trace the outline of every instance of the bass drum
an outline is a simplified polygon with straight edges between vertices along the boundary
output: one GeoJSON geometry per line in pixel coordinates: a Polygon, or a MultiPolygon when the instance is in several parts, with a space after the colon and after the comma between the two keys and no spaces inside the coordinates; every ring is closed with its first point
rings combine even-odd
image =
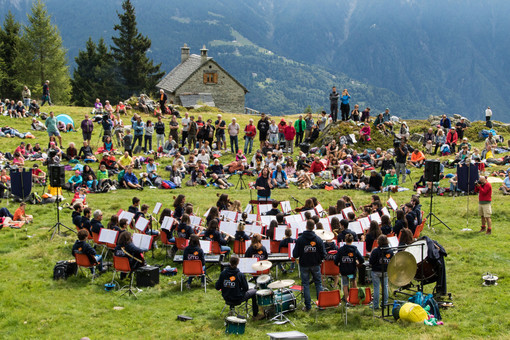
{"type": "Polygon", "coordinates": [[[291,290],[287,289],[282,289],[284,290],[278,291],[275,294],[274,300],[276,312],[280,313],[281,310],[284,313],[289,312],[293,312],[296,308],[296,299],[293,292],[291,290]]]}

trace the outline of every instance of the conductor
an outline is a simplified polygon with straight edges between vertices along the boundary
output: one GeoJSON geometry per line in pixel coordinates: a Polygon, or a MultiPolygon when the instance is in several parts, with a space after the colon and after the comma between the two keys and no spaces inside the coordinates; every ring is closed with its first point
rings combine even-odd
{"type": "Polygon", "coordinates": [[[293,251],[293,257],[299,259],[300,271],[305,302],[304,311],[309,311],[311,308],[310,283],[310,274],[311,274],[316,288],[317,298],[322,290],[320,265],[326,255],[325,248],[323,242],[313,231],[315,225],[312,220],[308,220],[306,224],[306,229],[297,240],[296,245],[293,251]]]}
{"type": "MultiPolygon", "coordinates": [[[[253,318],[256,320],[260,319],[258,312],[258,306],[256,296],[256,289],[249,289],[247,281],[245,277],[237,267],[239,263],[239,258],[234,256],[230,257],[229,265],[220,275],[215,285],[216,290],[221,290],[222,296],[226,303],[232,306],[236,306],[251,298],[252,300],[252,306],[253,318]]],[[[263,314],[261,314],[262,318],[263,314]]]]}

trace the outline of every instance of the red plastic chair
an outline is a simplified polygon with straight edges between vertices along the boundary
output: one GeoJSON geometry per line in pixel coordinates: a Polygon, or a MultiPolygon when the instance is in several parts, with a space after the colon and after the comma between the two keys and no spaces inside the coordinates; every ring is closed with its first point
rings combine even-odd
{"type": "MultiPolygon", "coordinates": [[[[365,290],[365,297],[363,301],[362,302],[359,298],[359,289],[357,288],[350,288],[349,291],[349,295],[347,301],[352,305],[354,305],[350,308],[354,308],[353,307],[361,304],[365,305],[369,305],[372,300],[372,295],[370,287],[366,287],[365,290]]],[[[346,315],[345,322],[347,325],[347,313],[349,306],[348,308],[346,304],[346,310],[345,308],[346,315]]],[[[373,308],[372,311],[373,313],[373,308]]]]}
{"type": "Polygon", "coordinates": [[[183,283],[185,278],[194,277],[203,277],[204,287],[204,292],[206,292],[207,282],[203,268],[202,263],[200,260],[184,260],[183,263],[183,270],[181,278],[181,293],[183,290],[183,283]]]}
{"type": "MultiPolygon", "coordinates": [[[[98,264],[96,263],[91,263],[90,259],[87,254],[75,253],[75,260],[77,265],[80,270],[83,268],[89,269],[93,268],[98,264]]],[[[94,275],[92,275],[92,282],[94,279],[94,275]]],[[[79,271],[77,271],[76,276],[78,272],[79,271]]]]}
{"type": "Polygon", "coordinates": [[[243,240],[235,240],[233,250],[234,254],[241,256],[245,256],[244,255],[246,251],[246,242],[243,240]]]}
{"type": "MultiPolygon", "coordinates": [[[[129,261],[129,257],[117,256],[114,255],[113,258],[114,271],[113,274],[112,283],[114,282],[115,276],[116,273],[119,272],[127,274],[130,274],[132,271],[129,261]]],[[[131,275],[130,284],[120,288],[120,291],[126,289],[126,290],[121,296],[127,293],[136,297],[136,295],[133,289],[133,285],[134,275],[131,275]]]]}
{"type": "Polygon", "coordinates": [[[333,260],[326,260],[322,262],[321,267],[321,271],[322,279],[323,283],[325,283],[327,278],[330,277],[336,277],[340,274],[340,270],[338,266],[335,264],[333,260]]]}
{"type": "MultiPolygon", "coordinates": [[[[174,243],[169,241],[166,233],[163,229],[161,230],[160,231],[160,237],[163,247],[163,249],[167,247],[172,247],[176,244],[174,243]]],[[[168,257],[168,253],[169,252],[165,251],[165,258],[168,257]]]]}

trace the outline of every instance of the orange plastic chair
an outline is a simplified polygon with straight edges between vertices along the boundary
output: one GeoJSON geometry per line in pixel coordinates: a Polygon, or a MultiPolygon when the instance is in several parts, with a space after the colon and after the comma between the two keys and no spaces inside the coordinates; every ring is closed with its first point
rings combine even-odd
{"type": "MultiPolygon", "coordinates": [[[[357,288],[350,288],[349,291],[349,295],[347,300],[351,305],[356,306],[361,304],[365,305],[369,305],[372,300],[372,295],[370,287],[366,287],[365,290],[365,297],[363,301],[360,301],[359,296],[359,289],[357,288]]],[[[345,314],[346,313],[345,323],[347,324],[347,313],[349,306],[348,308],[346,304],[345,314]]],[[[372,312],[374,311],[372,308],[372,312]]]]}
{"type": "Polygon", "coordinates": [[[244,255],[246,251],[246,242],[243,240],[235,240],[233,250],[234,254],[241,256],[245,256],[244,255]]]}
{"type": "Polygon", "coordinates": [[[202,263],[200,260],[184,260],[183,263],[183,270],[181,278],[181,293],[183,289],[183,283],[185,278],[194,277],[203,277],[204,285],[204,292],[206,292],[207,288],[207,282],[203,268],[202,263]]]}
{"type": "Polygon", "coordinates": [[[270,242],[270,252],[274,254],[274,253],[278,253],[279,251],[279,247],[280,241],[276,241],[272,240],[270,242]]]}
{"type": "MultiPolygon", "coordinates": [[[[332,308],[337,308],[341,303],[340,290],[334,290],[332,291],[322,291],[319,293],[318,300],[316,303],[317,307],[318,307],[317,310],[321,309],[332,308]]],[[[317,320],[317,311],[316,313],[316,322],[317,320]]]]}
{"type": "Polygon", "coordinates": [[[325,282],[326,278],[331,277],[335,277],[339,275],[340,271],[339,267],[335,264],[333,260],[326,260],[322,262],[321,267],[321,274],[323,278],[323,283],[325,282]]]}
{"type": "Polygon", "coordinates": [[[221,251],[221,248],[218,242],[216,241],[211,241],[211,253],[214,254],[218,255],[222,255],[228,252],[225,251],[221,251]]]}
{"type": "MultiPolygon", "coordinates": [[[[163,229],[161,230],[160,231],[160,238],[163,246],[163,250],[166,247],[172,247],[176,244],[174,243],[169,241],[166,233],[163,229]]],[[[166,250],[165,252],[165,258],[169,257],[168,256],[168,252],[166,250]]]]}
{"type": "MultiPolygon", "coordinates": [[[[132,271],[129,261],[129,257],[117,256],[114,255],[113,258],[114,271],[113,274],[112,282],[113,284],[116,272],[122,272],[120,273],[130,274],[132,271]]],[[[127,285],[121,288],[120,287],[120,291],[127,289],[126,290],[121,296],[127,293],[134,296],[137,297],[133,289],[133,285],[134,275],[131,275],[131,278],[129,286],[127,285]]]]}
{"type": "MultiPolygon", "coordinates": [[[[91,263],[90,259],[86,254],[76,253],[75,254],[75,260],[77,265],[79,269],[84,268],[89,269],[93,268],[98,264],[96,263],[91,263]]],[[[92,281],[94,280],[94,276],[92,276],[92,281]]],[[[76,274],[77,275],[78,271],[76,274]]]]}
{"type": "Polygon", "coordinates": [[[187,247],[188,243],[188,240],[184,238],[176,238],[176,239],[175,243],[178,249],[179,250],[183,250],[187,247]]]}

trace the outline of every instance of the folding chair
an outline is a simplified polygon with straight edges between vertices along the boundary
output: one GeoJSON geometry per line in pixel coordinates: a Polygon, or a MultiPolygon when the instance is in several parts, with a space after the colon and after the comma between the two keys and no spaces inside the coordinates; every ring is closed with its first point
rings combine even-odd
{"type": "Polygon", "coordinates": [[[244,255],[246,251],[246,242],[243,240],[235,240],[234,242],[233,253],[239,256],[244,256],[244,255]]]}
{"type": "Polygon", "coordinates": [[[336,308],[341,305],[341,303],[340,290],[336,289],[338,290],[326,291],[321,291],[319,294],[318,299],[316,303],[317,308],[316,315],[316,323],[317,321],[317,314],[319,309],[334,308],[336,308]]]}
{"type": "Polygon", "coordinates": [[[339,267],[335,264],[333,260],[324,260],[321,265],[321,269],[322,281],[325,282],[327,278],[331,278],[338,277],[340,273],[339,267]]]}
{"type": "MultiPolygon", "coordinates": [[[[98,263],[91,263],[90,259],[86,254],[76,253],[75,252],[75,257],[76,263],[81,272],[82,268],[90,269],[94,269],[97,264],[98,263]]],[[[95,275],[92,275],[92,281],[94,281],[94,279],[95,275]]],[[[76,275],[79,274],[77,270],[76,275]]],[[[86,273],[83,275],[87,276],[86,273]]]]}
{"type": "MultiPolygon", "coordinates": [[[[349,291],[349,295],[347,300],[352,306],[351,308],[356,307],[354,306],[362,304],[365,305],[369,305],[372,301],[372,295],[370,287],[366,287],[365,290],[365,297],[363,301],[362,302],[359,298],[359,288],[350,288],[349,291]]],[[[345,320],[345,324],[347,324],[347,312],[349,307],[348,307],[346,303],[345,312],[346,313],[345,320]]],[[[372,307],[372,312],[374,316],[374,310],[372,307]]]]}
{"type": "Polygon", "coordinates": [[[188,243],[188,240],[184,238],[176,238],[175,243],[176,246],[178,250],[183,250],[187,247],[188,243]]]}
{"type": "MultiPolygon", "coordinates": [[[[172,249],[175,244],[169,241],[166,232],[163,230],[161,230],[160,233],[160,237],[162,244],[162,249],[168,248],[172,249]]],[[[168,251],[165,251],[165,258],[168,258],[168,251]]]]}
{"type": "Polygon", "coordinates": [[[206,278],[205,273],[203,269],[202,262],[199,260],[184,260],[183,263],[183,270],[181,278],[181,293],[183,290],[183,286],[184,278],[187,277],[187,278],[192,277],[201,277],[203,278],[204,286],[204,292],[206,292],[207,286],[206,278]]]}
{"type": "Polygon", "coordinates": [[[216,241],[211,241],[211,253],[217,255],[221,255],[222,257],[228,252],[226,251],[221,251],[221,248],[218,242],[216,241]]]}
{"type": "Polygon", "coordinates": [[[119,272],[127,274],[131,274],[130,285],[126,285],[119,289],[119,291],[126,289],[126,291],[122,294],[120,295],[122,296],[127,293],[129,294],[127,295],[133,295],[136,299],[137,297],[133,289],[133,285],[134,275],[132,275],[132,270],[129,262],[129,258],[128,257],[116,256],[114,254],[113,259],[114,270],[113,274],[112,283],[116,282],[114,280],[116,272],[119,272]]]}

